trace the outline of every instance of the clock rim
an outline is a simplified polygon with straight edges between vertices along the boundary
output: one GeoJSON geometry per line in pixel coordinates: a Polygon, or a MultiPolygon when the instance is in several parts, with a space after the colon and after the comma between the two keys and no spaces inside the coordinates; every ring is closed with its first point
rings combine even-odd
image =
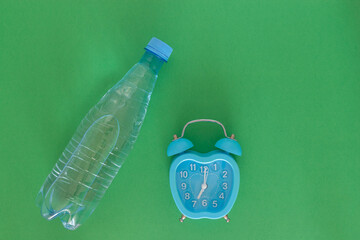
{"type": "Polygon", "coordinates": [[[177,207],[182,214],[189,218],[194,219],[200,219],[204,218],[211,219],[218,219],[223,217],[228,214],[231,210],[236,200],[238,194],[240,183],[240,171],[238,166],[234,159],[228,154],[218,150],[216,150],[206,153],[199,153],[195,151],[188,151],[176,157],[171,164],[169,176],[172,195],[177,207]],[[232,167],[234,175],[234,180],[232,192],[230,198],[227,203],[223,210],[214,213],[205,211],[206,212],[196,213],[192,212],[186,209],[182,202],[180,198],[176,184],[176,170],[180,163],[191,160],[201,163],[205,163],[212,162],[218,160],[223,160],[227,162],[232,167]]]}

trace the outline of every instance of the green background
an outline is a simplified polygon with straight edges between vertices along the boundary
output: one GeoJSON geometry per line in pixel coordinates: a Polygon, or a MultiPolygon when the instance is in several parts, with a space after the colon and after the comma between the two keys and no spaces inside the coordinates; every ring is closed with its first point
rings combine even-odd
{"type": "MultiPolygon", "coordinates": [[[[175,1],[82,1],[34,0],[30,1],[0,0],[0,239],[225,239],[359,239],[360,233],[360,34],[360,1],[322,1],[318,0],[280,1],[220,1],[179,0],[175,1]],[[142,56],[144,46],[154,35],[175,48],[171,58],[161,71],[141,133],[135,146],[120,172],[95,212],[82,227],[75,231],[65,230],[57,219],[49,222],[41,217],[34,200],[39,189],[84,115],[142,56]],[[222,121],[231,133],[235,133],[243,148],[244,156],[236,158],[241,171],[241,185],[238,198],[230,214],[231,222],[227,224],[224,220],[187,220],[182,224],[177,221],[180,215],[171,196],[168,179],[168,172],[171,160],[164,154],[173,134],[179,134],[183,125],[188,121],[197,118],[212,118],[222,121]]],[[[214,149],[213,144],[222,136],[219,127],[209,124],[191,126],[186,135],[196,144],[195,150],[206,152],[214,149]]]]}

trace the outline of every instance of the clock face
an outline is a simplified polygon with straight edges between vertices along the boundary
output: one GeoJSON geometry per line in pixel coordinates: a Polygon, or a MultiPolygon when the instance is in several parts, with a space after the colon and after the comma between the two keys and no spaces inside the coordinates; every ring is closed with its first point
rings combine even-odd
{"type": "Polygon", "coordinates": [[[176,169],[175,179],[178,195],[185,209],[189,212],[200,214],[203,212],[212,213],[216,213],[222,211],[227,206],[233,191],[234,183],[234,172],[233,168],[228,161],[220,159],[209,162],[201,162],[194,160],[186,160],[181,162],[176,169]]]}

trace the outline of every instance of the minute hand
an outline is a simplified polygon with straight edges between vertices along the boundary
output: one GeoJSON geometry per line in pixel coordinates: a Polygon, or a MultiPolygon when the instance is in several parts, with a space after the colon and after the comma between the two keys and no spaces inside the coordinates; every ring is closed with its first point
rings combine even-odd
{"type": "Polygon", "coordinates": [[[206,185],[208,174],[208,169],[204,167],[204,180],[203,184],[206,185]]]}

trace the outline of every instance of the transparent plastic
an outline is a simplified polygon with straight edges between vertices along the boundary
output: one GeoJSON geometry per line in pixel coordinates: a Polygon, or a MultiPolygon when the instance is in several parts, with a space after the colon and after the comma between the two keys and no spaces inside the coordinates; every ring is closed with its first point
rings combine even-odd
{"type": "Polygon", "coordinates": [[[42,216],[49,220],[59,217],[65,228],[73,230],[80,226],[93,212],[125,160],[135,141],[141,128],[159,71],[164,61],[147,50],[141,60],[113,87],[105,94],[102,98],[88,113],[82,121],[66,148],[43,184],[37,197],[37,203],[41,210],[42,216]]]}

